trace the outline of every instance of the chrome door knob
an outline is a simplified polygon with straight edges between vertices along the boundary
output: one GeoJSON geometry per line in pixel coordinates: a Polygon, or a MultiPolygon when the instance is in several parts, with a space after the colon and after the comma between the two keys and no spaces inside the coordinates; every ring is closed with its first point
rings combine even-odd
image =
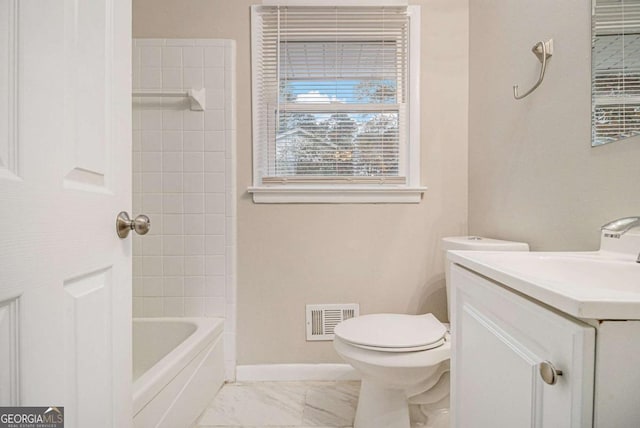
{"type": "Polygon", "coordinates": [[[541,376],[544,382],[550,385],[555,385],[557,382],[559,376],[562,376],[562,371],[556,369],[552,363],[548,361],[544,361],[540,363],[539,370],[541,376]]]}
{"type": "Polygon", "coordinates": [[[133,230],[140,235],[146,235],[150,229],[151,225],[149,217],[142,214],[137,216],[135,219],[131,220],[127,212],[123,211],[118,214],[116,221],[116,227],[117,235],[122,239],[126,238],[131,230],[133,230]]]}

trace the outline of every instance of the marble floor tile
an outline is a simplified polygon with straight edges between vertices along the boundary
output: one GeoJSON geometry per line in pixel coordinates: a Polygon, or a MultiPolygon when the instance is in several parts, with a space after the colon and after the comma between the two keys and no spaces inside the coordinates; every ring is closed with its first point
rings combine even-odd
{"type": "Polygon", "coordinates": [[[307,425],[339,427],[352,425],[358,400],[359,386],[359,382],[337,382],[319,385],[315,384],[310,386],[306,393],[302,424],[307,425]]]}
{"type": "Polygon", "coordinates": [[[359,388],[359,382],[257,382],[255,383],[238,383],[225,385],[203,413],[194,428],[348,428],[352,427],[359,388]]]}

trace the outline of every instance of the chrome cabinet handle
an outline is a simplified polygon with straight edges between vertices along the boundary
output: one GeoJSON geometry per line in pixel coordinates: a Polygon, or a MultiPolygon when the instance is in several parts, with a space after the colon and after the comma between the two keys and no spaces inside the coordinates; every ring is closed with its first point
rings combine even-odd
{"type": "Polygon", "coordinates": [[[557,370],[551,362],[547,361],[542,361],[544,362],[540,363],[539,370],[541,376],[544,382],[550,385],[555,385],[557,382],[559,376],[562,376],[563,372],[561,370],[557,370]]]}
{"type": "Polygon", "coordinates": [[[137,216],[135,219],[131,220],[127,212],[123,211],[118,214],[116,221],[116,227],[117,235],[122,239],[126,238],[131,230],[133,230],[140,235],[146,235],[150,229],[151,225],[149,217],[142,214],[137,216]]]}

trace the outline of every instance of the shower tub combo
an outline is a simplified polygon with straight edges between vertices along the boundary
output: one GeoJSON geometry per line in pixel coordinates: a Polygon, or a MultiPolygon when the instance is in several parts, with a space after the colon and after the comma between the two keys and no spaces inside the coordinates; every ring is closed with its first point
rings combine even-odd
{"type": "Polygon", "coordinates": [[[224,320],[219,318],[133,318],[133,411],[135,427],[165,427],[170,428],[191,426],[195,420],[203,411],[222,385],[225,377],[222,334],[224,320]]]}

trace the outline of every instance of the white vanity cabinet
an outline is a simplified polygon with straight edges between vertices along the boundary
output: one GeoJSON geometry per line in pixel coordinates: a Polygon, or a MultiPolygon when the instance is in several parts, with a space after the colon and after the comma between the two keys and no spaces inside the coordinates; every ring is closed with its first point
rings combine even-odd
{"type": "Polygon", "coordinates": [[[583,428],[592,427],[593,382],[595,346],[595,328],[584,323],[562,316],[459,266],[454,266],[451,273],[453,306],[452,329],[453,346],[452,353],[452,406],[453,428],[510,428],[514,427],[583,428]],[[540,363],[546,361],[563,372],[554,385],[546,384],[539,373],[540,363]]]}
{"type": "MultiPolygon", "coordinates": [[[[560,309],[553,307],[556,300],[551,298],[544,303],[527,295],[538,291],[523,285],[522,277],[504,267],[497,267],[485,262],[490,256],[468,256],[457,257],[451,268],[451,324],[453,341],[451,367],[451,402],[452,428],[521,428],[530,427],[553,428],[585,427],[606,428],[640,428],[640,321],[634,320],[581,317],[571,311],[570,305],[560,309]],[[562,373],[554,385],[546,383],[540,372],[540,363],[549,363],[562,373]]],[[[548,280],[543,286],[554,287],[558,284],[548,280]]],[[[574,306],[578,312],[585,306],[574,306]]]]}

